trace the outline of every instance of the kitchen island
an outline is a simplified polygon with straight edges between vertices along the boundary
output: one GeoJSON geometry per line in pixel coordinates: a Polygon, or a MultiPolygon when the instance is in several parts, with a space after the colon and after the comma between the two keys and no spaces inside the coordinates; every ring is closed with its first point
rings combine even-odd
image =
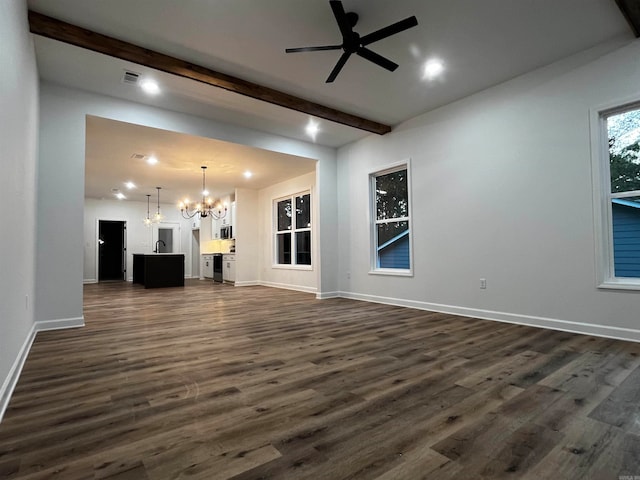
{"type": "Polygon", "coordinates": [[[153,253],[149,254],[133,254],[133,283],[143,284],[145,288],[150,288],[171,287],[184,286],[184,254],[162,253],[153,253]]]}

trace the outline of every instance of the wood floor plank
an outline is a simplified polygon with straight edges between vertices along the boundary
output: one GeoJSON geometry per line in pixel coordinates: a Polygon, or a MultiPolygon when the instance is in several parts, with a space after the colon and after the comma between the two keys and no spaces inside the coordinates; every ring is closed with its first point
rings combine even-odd
{"type": "Polygon", "coordinates": [[[590,413],[589,417],[619,428],[636,435],[640,435],[640,367],[634,370],[618,387],[590,413]]]}
{"type": "Polygon", "coordinates": [[[316,300],[312,294],[261,287],[238,288],[191,279],[184,288],[149,289],[125,283],[85,285],[84,299],[85,328],[38,333],[0,428],[0,477],[4,480],[78,479],[161,480],[180,478],[225,479],[358,479],[559,478],[616,478],[620,475],[640,475],[640,435],[637,426],[640,373],[640,344],[343,299],[316,300]]]}

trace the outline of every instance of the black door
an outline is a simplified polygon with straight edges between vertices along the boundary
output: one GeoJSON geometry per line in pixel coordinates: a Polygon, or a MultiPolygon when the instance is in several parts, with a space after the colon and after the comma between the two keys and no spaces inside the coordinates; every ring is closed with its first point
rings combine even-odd
{"type": "Polygon", "coordinates": [[[126,280],[126,250],[125,246],[126,222],[122,221],[108,221],[100,220],[98,240],[99,244],[99,261],[98,265],[99,273],[98,281],[126,280]]]}

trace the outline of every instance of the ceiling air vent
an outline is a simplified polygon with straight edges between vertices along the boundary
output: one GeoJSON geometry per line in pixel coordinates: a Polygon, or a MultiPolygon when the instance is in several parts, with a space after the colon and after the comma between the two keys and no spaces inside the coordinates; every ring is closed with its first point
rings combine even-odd
{"type": "Polygon", "coordinates": [[[124,74],[122,80],[124,84],[137,84],[140,76],[140,74],[133,72],[124,70],[124,74]]]}
{"type": "Polygon", "coordinates": [[[144,159],[146,155],[142,154],[133,153],[131,157],[133,159],[144,159]]]}

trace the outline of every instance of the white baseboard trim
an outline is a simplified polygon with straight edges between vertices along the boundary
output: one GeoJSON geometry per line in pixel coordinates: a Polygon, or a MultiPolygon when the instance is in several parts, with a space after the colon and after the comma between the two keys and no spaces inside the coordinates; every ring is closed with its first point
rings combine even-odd
{"type": "Polygon", "coordinates": [[[320,300],[324,299],[337,298],[341,297],[341,292],[337,291],[335,292],[320,292],[316,293],[316,299],[320,300]]]}
{"type": "Polygon", "coordinates": [[[258,286],[263,286],[267,287],[284,289],[303,292],[306,293],[316,293],[317,289],[314,287],[310,287],[298,285],[286,284],[273,282],[261,281],[237,281],[233,284],[237,287],[258,286]]]}
{"type": "Polygon", "coordinates": [[[261,284],[260,282],[256,281],[237,281],[233,284],[237,287],[254,286],[260,286],[261,284]]]}
{"type": "Polygon", "coordinates": [[[453,306],[411,300],[401,299],[348,292],[340,292],[340,297],[364,301],[412,308],[475,318],[549,329],[627,341],[640,342],[640,330],[618,327],[541,317],[453,306]]]}
{"type": "Polygon", "coordinates": [[[25,340],[22,345],[14,362],[9,371],[8,375],[2,385],[0,392],[0,423],[9,404],[10,400],[23,368],[36,335],[35,323],[31,328],[25,340]]]}
{"type": "Polygon", "coordinates": [[[34,322],[10,370],[7,377],[4,381],[0,390],[0,423],[9,404],[9,403],[14,390],[18,382],[21,373],[37,333],[42,331],[46,331],[80,327],[84,326],[84,317],[77,317],[79,318],[62,319],[39,321],[34,322]]]}
{"type": "Polygon", "coordinates": [[[285,284],[273,282],[260,281],[260,285],[264,286],[269,287],[284,289],[298,291],[306,293],[316,293],[318,288],[297,285],[285,284]]]}
{"type": "Polygon", "coordinates": [[[74,328],[83,327],[85,324],[84,317],[78,317],[74,318],[64,319],[46,320],[36,321],[35,324],[36,332],[57,330],[62,329],[74,328]]]}
{"type": "Polygon", "coordinates": [[[95,279],[83,279],[83,284],[92,284],[97,283],[99,282],[95,279]]]}

